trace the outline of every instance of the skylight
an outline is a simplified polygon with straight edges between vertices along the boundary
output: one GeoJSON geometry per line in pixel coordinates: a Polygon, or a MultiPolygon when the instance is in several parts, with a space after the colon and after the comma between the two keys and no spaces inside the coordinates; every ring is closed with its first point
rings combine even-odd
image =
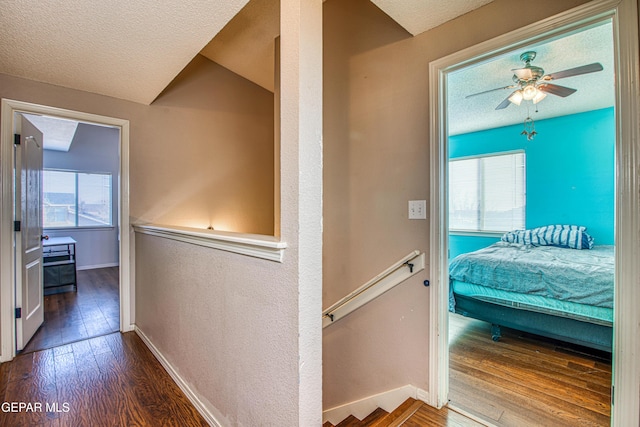
{"type": "Polygon", "coordinates": [[[78,124],[76,121],[45,116],[25,114],[29,121],[39,129],[43,133],[44,141],[44,150],[50,150],[68,152],[74,137],[78,124]]]}

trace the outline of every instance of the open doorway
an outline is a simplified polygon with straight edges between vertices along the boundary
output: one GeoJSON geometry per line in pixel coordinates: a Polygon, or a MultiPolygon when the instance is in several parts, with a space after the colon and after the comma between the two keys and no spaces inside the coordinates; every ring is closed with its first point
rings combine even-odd
{"type": "MultiPolygon", "coordinates": [[[[624,356],[625,351],[635,351],[637,344],[633,336],[637,331],[637,314],[629,301],[637,299],[637,290],[634,285],[637,267],[635,259],[639,251],[637,241],[632,237],[636,231],[635,214],[629,215],[638,200],[636,183],[626,178],[635,174],[635,167],[624,159],[638,150],[636,137],[638,125],[636,91],[626,84],[635,80],[638,72],[637,61],[638,52],[637,39],[636,4],[631,1],[616,2],[612,1],[583,6],[434,62],[430,65],[433,113],[432,188],[432,233],[431,240],[433,292],[430,368],[434,405],[441,406],[446,404],[449,393],[449,371],[448,334],[450,326],[448,317],[449,275],[448,260],[449,242],[448,238],[449,222],[447,187],[449,137],[447,130],[450,124],[446,112],[447,104],[446,85],[450,74],[474,64],[486,63],[505,53],[528,51],[528,47],[573,34],[611,19],[613,26],[615,81],[615,169],[616,173],[615,210],[615,274],[613,350],[613,381],[616,393],[612,393],[612,413],[613,425],[634,425],[638,423],[637,396],[638,378],[629,376],[631,372],[637,372],[638,367],[624,356]]],[[[520,129],[529,134],[531,129],[520,129]]]]}
{"type": "Polygon", "coordinates": [[[23,114],[43,135],[43,166],[42,179],[43,261],[42,266],[44,314],[44,322],[21,351],[26,352],[41,350],[118,331],[120,327],[119,301],[118,214],[120,197],[118,192],[120,131],[119,127],[99,125],[43,115],[23,114]]]}
{"type": "Polygon", "coordinates": [[[451,303],[449,318],[449,405],[461,408],[498,426],[551,424],[576,425],[583,423],[606,426],[610,424],[611,358],[613,329],[615,221],[615,110],[612,22],[608,19],[560,37],[528,45],[450,74],[447,82],[449,129],[448,142],[449,222],[448,238],[451,303]],[[530,89],[531,100],[517,98],[530,89]],[[482,81],[473,78],[478,75],[489,76],[482,81]]]}
{"type": "MultiPolygon", "coordinates": [[[[43,154],[44,197],[40,207],[44,212],[41,216],[44,223],[42,268],[41,297],[44,305],[45,288],[51,300],[58,299],[49,307],[52,316],[55,308],[70,311],[71,316],[51,321],[49,326],[72,326],[65,331],[57,330],[54,335],[33,343],[33,350],[104,334],[114,330],[131,331],[130,236],[128,206],[128,151],[129,123],[125,120],[2,99],[2,157],[3,181],[12,182],[17,162],[14,153],[14,133],[19,133],[18,118],[27,117],[34,121],[63,121],[73,128],[70,150],[43,154]],[[111,152],[110,159],[102,159],[108,155],[100,148],[111,152]],[[72,303],[72,306],[60,307],[61,302],[72,303]],[[93,283],[94,290],[85,283],[93,283]]],[[[3,317],[0,323],[2,350],[0,360],[9,361],[15,356],[17,349],[18,308],[21,308],[22,296],[17,288],[20,256],[13,251],[13,237],[3,236],[1,249],[3,266],[0,286],[3,317]]],[[[16,194],[12,191],[3,191],[1,223],[7,226],[14,221],[14,204],[16,194]]]]}

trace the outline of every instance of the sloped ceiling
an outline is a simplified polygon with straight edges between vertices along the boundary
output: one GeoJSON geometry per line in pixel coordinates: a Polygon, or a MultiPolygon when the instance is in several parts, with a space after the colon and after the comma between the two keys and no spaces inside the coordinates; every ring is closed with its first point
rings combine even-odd
{"type": "Polygon", "coordinates": [[[246,0],[191,0],[187,3],[169,0],[117,0],[107,1],[66,0],[62,1],[3,1],[0,10],[0,73],[53,84],[146,104],[150,104],[173,79],[248,1],[246,0]]]}
{"type": "MultiPolygon", "coordinates": [[[[0,73],[16,76],[146,104],[150,104],[198,53],[273,92],[274,66],[274,40],[279,33],[279,2],[275,0],[192,0],[187,4],[170,0],[113,0],[109,2],[82,0],[50,1],[4,1],[0,10],[0,73]]],[[[552,72],[600,61],[605,68],[603,72],[563,79],[560,83],[579,90],[566,99],[550,95],[539,104],[535,119],[574,113],[613,105],[613,45],[610,24],[557,40],[525,48],[539,52],[534,64],[552,72]]],[[[521,49],[449,75],[449,131],[453,134],[523,122],[526,108],[513,105],[498,111],[493,110],[509,93],[498,91],[471,98],[466,95],[511,84],[512,69],[523,67],[518,55],[526,49],[521,49]]],[[[490,0],[371,0],[411,34],[418,34],[486,4],[490,0]]]]}
{"type": "Polygon", "coordinates": [[[494,0],[457,0],[453,1],[431,0],[370,0],[405,29],[414,36],[478,8],[493,1],[494,0]]]}
{"type": "Polygon", "coordinates": [[[280,35],[279,0],[251,0],[216,36],[200,53],[212,61],[217,63],[270,91],[274,92],[275,52],[275,39],[280,35]]]}
{"type": "MultiPolygon", "coordinates": [[[[185,66],[199,53],[269,90],[273,90],[273,38],[279,32],[278,1],[254,0],[218,38],[213,39],[249,0],[191,0],[187,3],[169,0],[114,0],[107,2],[83,0],[48,1],[17,1],[3,2],[0,11],[0,73],[146,104],[150,104],[185,66]]],[[[402,0],[374,0],[375,4],[412,34],[417,34],[476,8],[490,0],[402,0]]]]}

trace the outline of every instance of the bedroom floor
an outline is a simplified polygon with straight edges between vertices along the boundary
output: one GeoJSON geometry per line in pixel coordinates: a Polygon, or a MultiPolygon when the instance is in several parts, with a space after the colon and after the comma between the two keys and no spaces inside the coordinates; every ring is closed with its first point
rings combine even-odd
{"type": "Polygon", "coordinates": [[[608,353],[578,348],[568,348],[561,343],[503,328],[501,341],[495,342],[491,341],[490,324],[450,313],[449,327],[450,331],[450,405],[463,410],[497,426],[610,426],[611,361],[608,353]]]}
{"type": "Polygon", "coordinates": [[[77,292],[67,292],[45,296],[44,301],[45,309],[44,322],[22,352],[27,353],[50,348],[82,340],[119,331],[119,267],[109,267],[104,268],[78,271],[77,276],[78,283],[77,292]]]}

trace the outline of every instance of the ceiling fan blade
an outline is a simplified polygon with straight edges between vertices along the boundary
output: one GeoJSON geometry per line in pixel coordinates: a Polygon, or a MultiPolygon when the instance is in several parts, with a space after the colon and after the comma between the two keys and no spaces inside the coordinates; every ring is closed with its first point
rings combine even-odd
{"type": "Polygon", "coordinates": [[[513,94],[514,93],[512,93],[499,104],[495,109],[495,110],[499,110],[507,108],[511,103],[509,99],[513,94]]]}
{"type": "Polygon", "coordinates": [[[553,73],[547,75],[542,78],[544,80],[556,80],[562,78],[602,71],[604,67],[599,63],[593,63],[565,70],[553,73]]]}
{"type": "Polygon", "coordinates": [[[509,89],[517,87],[518,86],[511,85],[509,86],[508,86],[497,88],[492,89],[476,93],[469,95],[466,96],[465,99],[476,96],[492,92],[500,90],[509,89]]]}
{"type": "Polygon", "coordinates": [[[530,68],[520,68],[518,69],[514,69],[510,70],[513,71],[517,77],[518,79],[527,81],[532,79],[533,78],[533,74],[530,68]]]}
{"type": "Polygon", "coordinates": [[[562,97],[566,97],[576,92],[577,89],[570,88],[553,84],[547,83],[543,83],[538,86],[538,89],[544,92],[552,94],[558,96],[562,97]]]}

